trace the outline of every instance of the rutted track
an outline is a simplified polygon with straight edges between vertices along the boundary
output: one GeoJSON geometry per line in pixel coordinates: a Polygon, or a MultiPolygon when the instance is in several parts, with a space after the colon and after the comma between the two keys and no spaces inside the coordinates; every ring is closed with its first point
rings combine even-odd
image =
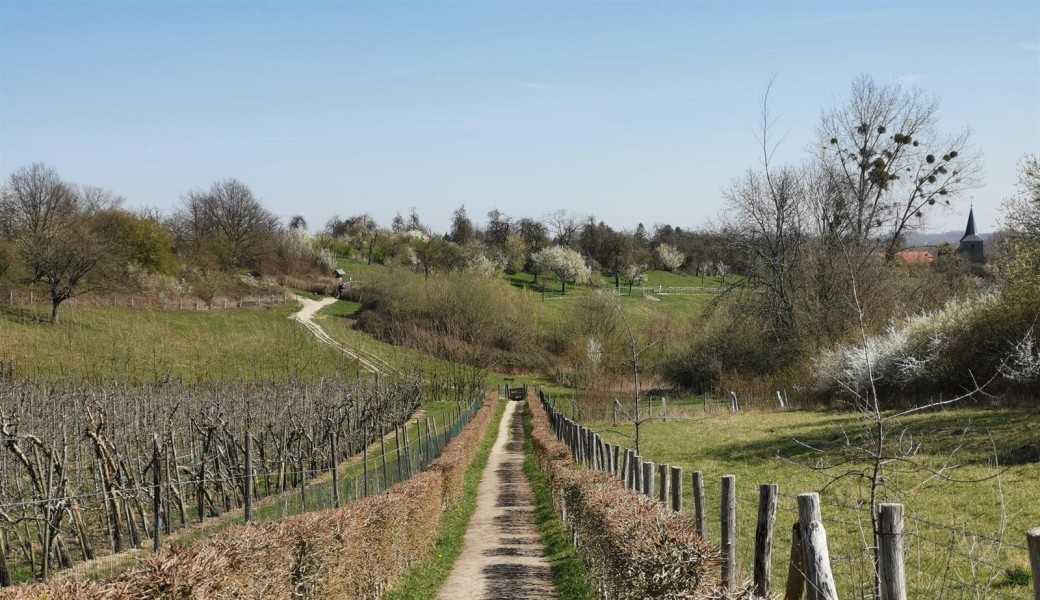
{"type": "Polygon", "coordinates": [[[319,325],[313,321],[314,315],[322,308],[336,302],[336,298],[325,298],[319,301],[309,299],[295,294],[294,298],[302,305],[301,310],[295,313],[289,317],[304,325],[319,341],[338,350],[357,361],[365,369],[373,373],[384,376],[391,372],[395,371],[394,367],[384,360],[373,353],[357,348],[349,348],[334,339],[319,325]]]}

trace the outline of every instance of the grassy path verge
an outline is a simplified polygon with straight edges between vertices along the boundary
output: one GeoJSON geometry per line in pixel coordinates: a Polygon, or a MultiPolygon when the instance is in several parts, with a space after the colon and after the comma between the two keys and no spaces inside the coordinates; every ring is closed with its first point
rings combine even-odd
{"type": "Polygon", "coordinates": [[[550,487],[547,476],[538,467],[534,459],[531,435],[532,425],[530,412],[525,403],[523,416],[524,434],[524,471],[531,484],[535,500],[535,514],[547,557],[550,563],[553,582],[556,586],[561,598],[572,600],[591,600],[596,597],[591,590],[585,566],[571,543],[570,537],[563,523],[557,518],[553,508],[550,487]]]}
{"type": "Polygon", "coordinates": [[[498,433],[499,425],[506,406],[506,401],[501,401],[483,438],[477,456],[467,470],[465,476],[464,496],[461,503],[447,512],[442,530],[430,558],[410,571],[402,585],[388,593],[386,597],[390,600],[425,600],[432,597],[448,577],[455,561],[462,552],[464,537],[470,520],[475,510],[479,483],[498,433]]]}

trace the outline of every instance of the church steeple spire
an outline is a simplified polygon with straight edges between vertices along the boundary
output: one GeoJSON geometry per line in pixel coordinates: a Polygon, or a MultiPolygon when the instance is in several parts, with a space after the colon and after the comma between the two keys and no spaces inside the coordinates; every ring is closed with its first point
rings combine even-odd
{"type": "Polygon", "coordinates": [[[969,214],[966,228],[964,238],[976,235],[976,229],[972,206],[969,211],[969,214]]]}

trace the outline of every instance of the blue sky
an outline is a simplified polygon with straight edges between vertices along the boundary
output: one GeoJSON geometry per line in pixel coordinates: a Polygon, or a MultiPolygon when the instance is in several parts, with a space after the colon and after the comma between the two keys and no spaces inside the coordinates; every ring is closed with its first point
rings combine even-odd
{"type": "Polygon", "coordinates": [[[452,210],[462,203],[479,221],[493,207],[515,216],[537,216],[558,208],[594,215],[619,228],[662,222],[695,227],[716,218],[727,182],[759,163],[755,130],[762,93],[775,74],[771,105],[784,141],[778,159],[804,160],[822,109],[843,99],[857,75],[914,84],[941,98],[940,129],[951,134],[969,126],[985,164],[985,185],[957,202],[954,212],[930,219],[932,230],[960,229],[972,199],[981,231],[994,229],[1001,199],[1013,192],[1020,156],[1040,152],[1040,1],[1017,2],[281,2],[0,2],[0,177],[36,160],[52,164],[70,182],[103,186],[127,197],[129,205],[173,209],[186,191],[229,176],[247,182],[268,208],[281,215],[302,214],[315,229],[332,216],[368,212],[383,224],[413,206],[434,229],[445,230],[452,210]]]}

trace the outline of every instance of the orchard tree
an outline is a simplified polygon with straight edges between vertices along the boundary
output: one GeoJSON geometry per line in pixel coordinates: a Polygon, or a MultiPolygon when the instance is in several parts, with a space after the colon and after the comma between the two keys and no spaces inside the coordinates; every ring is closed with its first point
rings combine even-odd
{"type": "Polygon", "coordinates": [[[832,185],[819,212],[826,228],[837,232],[843,240],[867,243],[880,239],[888,260],[894,257],[905,234],[917,227],[932,209],[949,205],[951,199],[976,185],[979,168],[977,157],[970,146],[970,132],[966,130],[954,136],[942,136],[937,131],[939,102],[918,89],[906,89],[897,83],[879,84],[869,76],[862,76],[853,83],[849,99],[824,113],[819,128],[819,160],[822,171],[832,185]]]}
{"type": "Polygon", "coordinates": [[[101,200],[115,197],[96,188],[85,188],[86,194],[62,180],[55,169],[40,163],[17,170],[12,174],[0,194],[0,232],[15,249],[26,271],[28,282],[43,285],[51,298],[51,323],[58,323],[59,306],[68,299],[94,290],[119,278],[111,276],[110,269],[122,265],[119,256],[119,240],[103,235],[98,226],[97,216],[91,210],[103,206],[117,206],[118,201],[102,204],[101,200]]]}
{"type": "Polygon", "coordinates": [[[668,271],[675,271],[681,267],[685,260],[685,255],[671,245],[662,243],[656,249],[656,254],[659,262],[664,269],[668,271]]]}
{"type": "Polygon", "coordinates": [[[551,246],[533,254],[531,258],[537,272],[553,273],[561,282],[561,291],[566,292],[566,282],[571,281],[577,284],[587,282],[591,276],[591,270],[578,252],[562,246],[551,246]]]}

